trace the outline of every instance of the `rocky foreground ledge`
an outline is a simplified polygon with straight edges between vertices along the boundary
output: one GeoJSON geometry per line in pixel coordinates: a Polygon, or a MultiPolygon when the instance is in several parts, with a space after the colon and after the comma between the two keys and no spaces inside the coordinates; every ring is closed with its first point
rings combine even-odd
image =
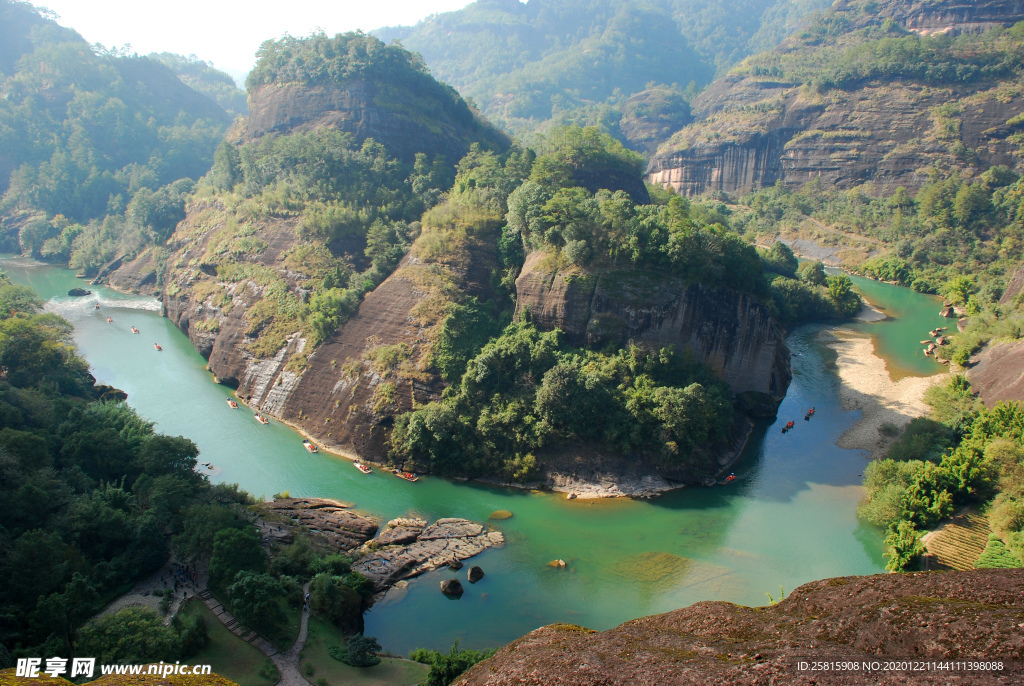
{"type": "Polygon", "coordinates": [[[537,685],[565,684],[602,686],[776,684],[1024,684],[1024,569],[880,575],[829,579],[802,585],[783,601],[771,607],[751,608],[724,602],[703,602],[675,611],[632,621],[602,633],[572,625],[556,624],[533,631],[469,670],[455,683],[460,686],[537,685]],[[815,662],[857,662],[857,669],[801,669],[800,661],[811,665],[815,662]],[[986,668],[964,668],[963,662],[983,662],[986,668]],[[879,668],[863,669],[864,662],[879,668]]]}

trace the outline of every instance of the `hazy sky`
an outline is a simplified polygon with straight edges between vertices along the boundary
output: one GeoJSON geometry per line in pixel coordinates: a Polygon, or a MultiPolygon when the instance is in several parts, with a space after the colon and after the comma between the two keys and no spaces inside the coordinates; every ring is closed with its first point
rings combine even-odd
{"type": "Polygon", "coordinates": [[[162,0],[33,0],[33,4],[49,8],[60,16],[59,22],[78,31],[90,43],[101,43],[108,47],[129,44],[140,54],[165,51],[188,55],[193,54],[232,74],[237,80],[252,67],[256,50],[264,40],[288,33],[294,36],[305,36],[320,27],[329,34],[358,29],[369,31],[383,26],[411,24],[431,14],[460,9],[471,0],[162,0]]]}

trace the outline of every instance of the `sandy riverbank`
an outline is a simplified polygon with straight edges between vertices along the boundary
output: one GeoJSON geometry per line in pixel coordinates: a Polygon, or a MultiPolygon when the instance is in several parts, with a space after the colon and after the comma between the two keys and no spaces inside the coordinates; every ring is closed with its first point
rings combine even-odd
{"type": "Polygon", "coordinates": [[[868,450],[871,459],[882,457],[893,439],[882,434],[878,429],[888,421],[901,429],[913,418],[927,414],[928,408],[922,400],[926,388],[947,378],[944,373],[929,377],[906,377],[894,382],[890,377],[884,360],[876,355],[870,337],[839,328],[823,331],[820,335],[821,340],[838,354],[836,364],[841,381],[840,394],[844,410],[861,409],[863,418],[838,438],[837,445],[844,448],[868,450]]]}

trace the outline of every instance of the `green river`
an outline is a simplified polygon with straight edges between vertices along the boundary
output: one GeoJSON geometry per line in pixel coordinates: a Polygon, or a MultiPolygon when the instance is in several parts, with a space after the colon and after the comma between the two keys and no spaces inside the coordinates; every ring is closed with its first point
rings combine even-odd
{"type": "MultiPolygon", "coordinates": [[[[794,379],[776,420],[759,424],[735,470],[739,480],[731,486],[683,489],[651,500],[568,501],[562,496],[428,478],[412,484],[378,473],[364,477],[348,461],[325,454],[310,455],[303,449],[300,435],[276,421],[260,426],[244,408],[230,410],[225,401],[229,390],[216,384],[186,336],[160,315],[159,301],[87,286],[67,270],[7,256],[0,263],[14,281],[34,287],[52,309],[75,324],[75,339],[98,381],[125,390],[130,404],[164,433],[184,435],[199,444],[202,461],[214,464],[213,481],[235,482],[259,497],[287,491],[293,496],[323,496],[347,501],[382,521],[411,512],[431,519],[453,515],[483,521],[498,508],[513,511],[513,518],[495,523],[506,535],[507,545],[473,559],[487,574],[457,601],[441,595],[437,583],[455,572],[439,571],[413,579],[406,590],[392,592],[366,615],[366,631],[392,652],[405,653],[416,646],[445,650],[458,638],[463,647],[478,648],[502,645],[543,624],[563,621],[603,630],[635,617],[676,609],[700,600],[724,600],[756,606],[805,582],[830,576],[877,573],[884,569],[880,532],[856,519],[865,453],[836,447],[835,440],[860,417],[841,408],[832,354],[814,338],[821,326],[803,326],[789,336],[794,379]],[[778,428],[789,419],[799,420],[812,405],[817,415],[784,436],[778,428]],[[92,289],[92,296],[71,299],[65,293],[75,285],[92,289]],[[545,563],[560,558],[569,563],[563,571],[545,563]]],[[[919,343],[927,330],[951,321],[938,317],[939,300],[902,288],[855,277],[856,287],[895,319],[849,326],[874,336],[894,375],[935,373],[943,369],[923,355],[919,343]]]]}

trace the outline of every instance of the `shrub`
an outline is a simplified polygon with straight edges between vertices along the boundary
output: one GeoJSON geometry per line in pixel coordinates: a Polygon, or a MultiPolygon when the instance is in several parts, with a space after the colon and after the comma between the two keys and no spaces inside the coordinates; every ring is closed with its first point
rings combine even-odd
{"type": "Polygon", "coordinates": [[[367,637],[361,634],[356,634],[347,638],[347,645],[345,649],[334,647],[329,648],[329,653],[333,658],[355,667],[370,667],[380,663],[380,659],[377,655],[382,649],[375,637],[367,637]]]}
{"type": "Polygon", "coordinates": [[[1024,567],[1021,560],[1016,557],[1005,545],[999,537],[995,534],[991,534],[984,550],[973,566],[978,569],[987,568],[1017,568],[1024,567]]]}
{"type": "Polygon", "coordinates": [[[920,540],[920,536],[912,523],[905,521],[900,521],[896,527],[892,528],[886,537],[885,542],[888,548],[884,554],[888,561],[885,569],[891,572],[903,571],[916,561],[924,551],[924,547],[920,540]]]}

